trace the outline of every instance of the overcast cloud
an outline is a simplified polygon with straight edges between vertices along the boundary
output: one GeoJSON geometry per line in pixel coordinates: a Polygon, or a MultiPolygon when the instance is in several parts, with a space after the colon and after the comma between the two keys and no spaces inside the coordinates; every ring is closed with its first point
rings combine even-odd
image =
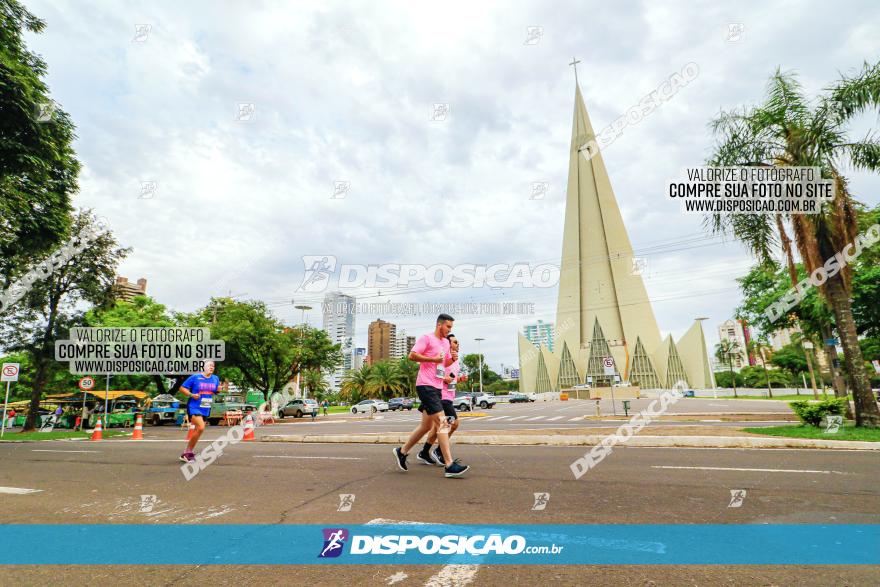
{"type": "MultiPolygon", "coordinates": [[[[303,255],[333,255],[342,263],[450,263],[559,262],[574,92],[571,56],[579,57],[578,75],[594,129],[602,129],[689,61],[699,64],[699,77],[604,151],[604,158],[636,253],[655,244],[703,235],[699,216],[684,216],[662,195],[665,184],[685,167],[702,164],[712,144],[706,123],[720,110],[758,101],[774,68],[797,71],[808,94],[880,55],[880,10],[874,2],[753,2],[724,5],[714,2],[460,2],[295,3],[283,2],[69,2],[38,0],[25,4],[49,24],[43,35],[28,35],[29,46],[47,59],[51,92],[78,125],[76,149],[84,168],[76,204],[106,216],[120,243],[134,248],[119,274],[149,280],[149,294],[172,308],[189,311],[205,304],[212,295],[238,294],[269,301],[280,318],[291,324],[300,319],[290,300],[313,305],[309,322],[320,326],[320,295],[295,293],[303,278],[303,255]],[[533,181],[550,182],[544,200],[528,199],[533,181]],[[450,104],[446,121],[430,120],[435,102],[450,104]],[[252,121],[236,121],[240,103],[255,104],[252,121]],[[336,181],[351,182],[346,198],[331,199],[336,181]],[[744,25],[739,42],[727,40],[731,22],[744,25]],[[526,44],[529,26],[543,27],[539,43],[526,44]],[[145,180],[158,183],[153,198],[139,197],[145,180]],[[137,24],[150,25],[145,41],[134,42],[137,24]]],[[[734,279],[751,265],[739,243],[705,239],[648,256],[646,283],[661,330],[679,337],[697,316],[709,316],[709,345],[716,343],[715,325],[730,317],[739,299],[734,279]]],[[[459,317],[455,328],[465,352],[474,352],[478,336],[493,368],[516,363],[516,331],[529,320],[555,320],[556,290],[479,289],[393,294],[361,291],[365,301],[534,301],[535,316],[459,317]]],[[[878,177],[852,173],[851,189],[866,204],[880,203],[878,177]]],[[[415,334],[432,329],[432,318],[382,316],[415,334]]],[[[366,326],[376,316],[358,316],[357,346],[366,346],[366,326]]],[[[856,135],[878,125],[874,116],[858,121],[856,135]]]]}

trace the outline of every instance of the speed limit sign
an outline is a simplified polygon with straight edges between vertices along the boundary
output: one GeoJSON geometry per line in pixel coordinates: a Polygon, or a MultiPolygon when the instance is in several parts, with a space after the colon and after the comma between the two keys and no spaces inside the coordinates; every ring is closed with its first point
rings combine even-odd
{"type": "Polygon", "coordinates": [[[88,376],[81,378],[78,384],[79,388],[84,391],[88,391],[94,388],[95,384],[95,380],[88,376]]]}

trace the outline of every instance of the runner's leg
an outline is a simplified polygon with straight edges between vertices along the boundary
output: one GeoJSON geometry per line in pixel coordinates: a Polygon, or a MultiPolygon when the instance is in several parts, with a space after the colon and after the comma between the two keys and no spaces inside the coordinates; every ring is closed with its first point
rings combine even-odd
{"type": "Polygon", "coordinates": [[[190,415],[190,421],[194,426],[193,433],[187,445],[186,452],[194,452],[194,448],[205,428],[205,421],[203,416],[199,415],[190,415]]]}
{"type": "Polygon", "coordinates": [[[410,436],[407,442],[402,449],[403,454],[408,454],[412,447],[416,445],[426,433],[431,432],[435,422],[432,416],[423,411],[420,423],[410,436]]]}

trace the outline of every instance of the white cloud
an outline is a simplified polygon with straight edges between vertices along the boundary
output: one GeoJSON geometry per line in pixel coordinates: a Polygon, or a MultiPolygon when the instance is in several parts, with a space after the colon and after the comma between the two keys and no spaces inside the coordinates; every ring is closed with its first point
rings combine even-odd
{"type": "MultiPolygon", "coordinates": [[[[582,59],[578,73],[594,128],[601,129],[690,60],[700,64],[700,77],[638,125],[629,128],[603,155],[635,248],[702,233],[699,218],[683,216],[660,196],[666,181],[685,166],[702,163],[712,143],[705,125],[720,109],[758,101],[774,68],[798,70],[808,91],[816,92],[842,72],[875,57],[879,12],[871,3],[793,5],[785,2],[742,3],[731,9],[708,3],[585,4],[574,2],[512,7],[509,3],[383,4],[364,5],[218,4],[204,1],[181,4],[96,3],[73,10],[58,0],[33,0],[27,6],[49,22],[45,33],[27,40],[48,61],[51,92],[78,124],[77,152],[84,166],[78,203],[105,214],[122,243],[135,249],[120,271],[131,278],[148,277],[150,293],[171,307],[187,311],[228,290],[283,304],[293,298],[302,276],[301,255],[333,254],[343,262],[474,263],[559,260],[573,97],[572,54],[582,59]],[[528,200],[533,181],[550,182],[546,200],[528,200]],[[239,102],[256,105],[253,122],[235,121],[239,102]],[[433,103],[449,103],[448,121],[430,121],[433,103]],[[156,181],[159,187],[153,199],[139,199],[141,181],[156,181]],[[741,42],[727,42],[728,23],[745,24],[741,42]],[[132,43],[136,23],[153,27],[145,43],[132,43]],[[524,45],[528,26],[544,27],[539,44],[524,45]],[[336,180],[352,182],[345,199],[331,199],[336,180]]],[[[648,288],[661,329],[681,335],[696,315],[710,316],[713,325],[729,317],[738,300],[735,290],[682,299],[683,293],[729,289],[747,264],[737,243],[649,255],[648,288]]],[[[483,348],[493,365],[515,363],[517,331],[524,318],[461,318],[456,328],[467,352],[475,336],[487,338],[483,348]]],[[[476,291],[411,294],[399,301],[534,300],[543,319],[555,319],[556,291],[476,291]]],[[[854,173],[850,185],[870,203],[878,203],[878,178],[854,173]]],[[[397,320],[412,333],[430,329],[431,318],[397,320]]],[[[289,303],[276,309],[286,321],[299,320],[289,303]]],[[[367,317],[358,317],[360,345],[366,342],[367,317]]]]}

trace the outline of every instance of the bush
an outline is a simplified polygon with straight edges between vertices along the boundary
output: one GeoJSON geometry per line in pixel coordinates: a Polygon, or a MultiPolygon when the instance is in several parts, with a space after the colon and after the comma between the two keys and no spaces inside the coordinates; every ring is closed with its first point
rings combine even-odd
{"type": "Polygon", "coordinates": [[[846,400],[842,398],[834,398],[821,401],[818,403],[810,403],[807,401],[798,401],[790,402],[791,407],[803,423],[819,427],[824,419],[826,415],[843,415],[845,412],[846,400]]]}

